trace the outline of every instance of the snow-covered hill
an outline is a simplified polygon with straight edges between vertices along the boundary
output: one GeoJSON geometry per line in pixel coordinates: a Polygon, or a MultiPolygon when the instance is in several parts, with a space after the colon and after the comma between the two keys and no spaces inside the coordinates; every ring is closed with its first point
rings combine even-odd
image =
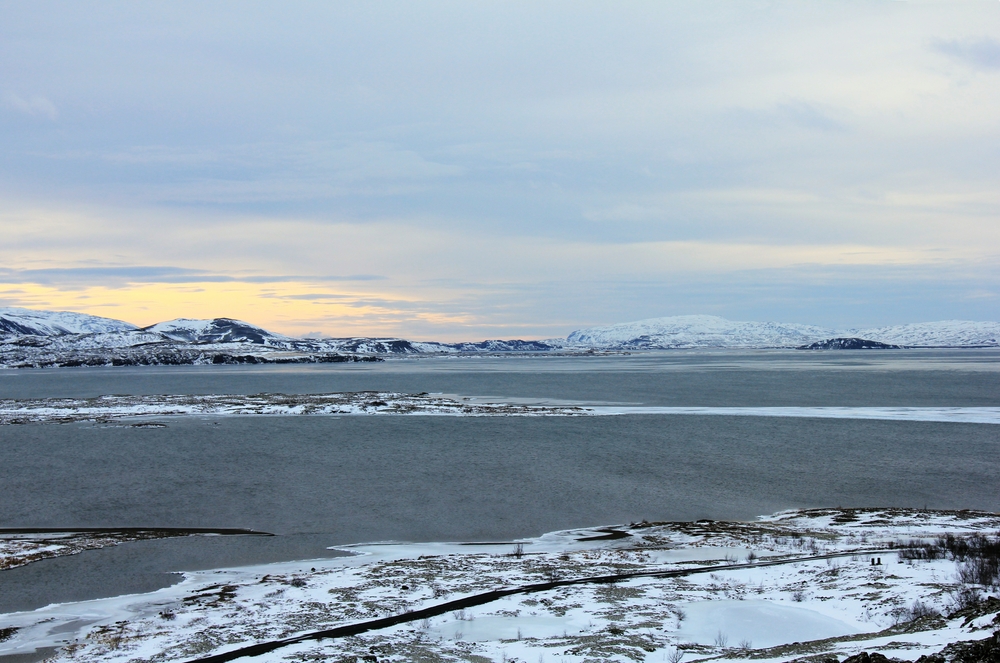
{"type": "Polygon", "coordinates": [[[515,339],[513,340],[488,340],[480,342],[449,343],[429,342],[413,342],[412,346],[420,352],[429,353],[472,353],[495,352],[544,352],[561,348],[565,345],[563,338],[553,342],[515,339]]]}
{"type": "Polygon", "coordinates": [[[717,316],[701,315],[687,315],[651,319],[574,331],[567,338],[567,345],[601,348],[637,349],[710,348],[758,348],[795,347],[838,335],[831,330],[809,325],[789,323],[757,322],[734,322],[717,316]]]}
{"type": "Polygon", "coordinates": [[[738,322],[707,315],[690,315],[650,319],[574,331],[566,338],[566,345],[573,347],[589,347],[605,349],[741,348],[769,348],[798,347],[838,337],[855,337],[888,344],[910,347],[1000,347],[1000,322],[950,321],[928,322],[869,329],[833,330],[804,324],[764,322],[738,322]]]}
{"type": "Polygon", "coordinates": [[[159,323],[143,328],[146,331],[161,334],[173,340],[191,343],[249,343],[263,345],[283,346],[293,339],[286,336],[270,332],[262,328],[242,321],[226,318],[219,318],[203,320],[181,318],[159,323]]]}
{"type": "Polygon", "coordinates": [[[115,332],[137,330],[137,326],[122,321],[96,316],[63,311],[47,311],[10,307],[0,308],[0,337],[29,335],[46,336],[115,332]]]}
{"type": "Polygon", "coordinates": [[[301,339],[274,333],[250,323],[228,318],[171,320],[140,328],[125,322],[81,314],[9,308],[0,310],[0,367],[107,366],[206,364],[313,363],[379,360],[378,355],[439,354],[502,352],[537,352],[552,349],[550,345],[537,341],[485,341],[478,343],[459,343],[413,342],[399,338],[372,338],[368,337],[301,339]]]}
{"type": "Polygon", "coordinates": [[[887,343],[912,347],[1000,347],[1000,322],[983,322],[952,320],[934,322],[918,323],[862,330],[852,335],[887,343]]]}

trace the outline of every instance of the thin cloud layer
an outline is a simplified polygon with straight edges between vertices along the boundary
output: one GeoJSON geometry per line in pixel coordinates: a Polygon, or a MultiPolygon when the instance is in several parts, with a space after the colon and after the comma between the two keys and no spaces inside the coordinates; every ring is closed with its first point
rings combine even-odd
{"type": "Polygon", "coordinates": [[[1000,69],[1000,42],[988,37],[977,39],[965,38],[967,39],[941,41],[936,44],[936,49],[941,52],[952,56],[974,67],[986,69],[1000,69]]]}
{"type": "Polygon", "coordinates": [[[872,325],[951,317],[1000,318],[994,264],[1000,264],[1000,124],[1000,47],[997,3],[931,4],[700,3],[688,5],[551,4],[434,2],[415,6],[302,4],[281,8],[241,3],[9,5],[0,32],[0,125],[6,144],[0,155],[0,298],[21,305],[136,308],[136,315],[186,316],[244,300],[253,320],[281,331],[393,333],[442,338],[562,335],[574,327],[661,315],[702,312],[749,319],[793,320],[825,325],[872,325]]]}

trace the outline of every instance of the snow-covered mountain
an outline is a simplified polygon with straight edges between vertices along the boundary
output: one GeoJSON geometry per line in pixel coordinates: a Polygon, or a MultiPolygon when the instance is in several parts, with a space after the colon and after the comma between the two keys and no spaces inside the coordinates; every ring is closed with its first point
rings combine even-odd
{"type": "Polygon", "coordinates": [[[29,335],[50,336],[130,331],[139,329],[134,325],[122,321],[96,316],[63,311],[44,311],[12,307],[0,308],[0,337],[29,335]]]}
{"type": "Polygon", "coordinates": [[[567,339],[533,340],[489,340],[480,342],[450,343],[367,337],[301,339],[285,336],[242,321],[226,318],[204,320],[176,319],[141,328],[126,322],[78,313],[41,311],[18,308],[0,308],[0,367],[208,364],[317,363],[379,359],[383,355],[570,352],[692,348],[797,348],[850,349],[876,346],[870,342],[909,347],[1000,347],[1000,322],[943,321],[858,330],[837,331],[804,324],[764,322],[738,322],[707,315],[664,317],[574,331],[567,339]]]}
{"type": "Polygon", "coordinates": [[[725,348],[758,348],[795,347],[837,335],[831,330],[809,325],[789,323],[757,322],[737,322],[711,315],[686,315],[650,319],[574,331],[566,339],[568,345],[611,349],[660,349],[720,347],[725,348]]]}
{"type": "Polygon", "coordinates": [[[566,345],[573,347],[588,347],[608,349],[751,348],[772,348],[799,347],[835,338],[852,337],[893,345],[912,347],[1000,347],[1000,322],[948,321],[920,323],[869,329],[833,330],[815,326],[791,323],[729,321],[721,317],[704,315],[690,315],[650,319],[574,331],[566,338],[566,345]]]}
{"type": "Polygon", "coordinates": [[[260,327],[241,321],[228,318],[219,318],[203,320],[180,318],[144,327],[144,331],[161,334],[169,339],[191,343],[249,343],[261,345],[283,346],[294,339],[270,332],[260,327]]]}
{"type": "Polygon", "coordinates": [[[488,340],[480,342],[447,343],[431,342],[412,342],[412,346],[419,352],[430,353],[456,353],[511,352],[544,352],[561,348],[565,345],[565,341],[561,339],[550,341],[543,341],[514,339],[515,340],[488,340]]]}
{"type": "Polygon", "coordinates": [[[851,335],[887,343],[912,347],[1000,347],[1000,322],[983,322],[952,320],[934,322],[918,323],[861,330],[851,335]]]}
{"type": "Polygon", "coordinates": [[[15,367],[210,364],[309,363],[380,360],[379,355],[480,353],[489,352],[534,352],[550,350],[553,346],[537,341],[490,341],[451,344],[431,342],[412,342],[405,339],[357,337],[346,338],[300,339],[274,333],[250,323],[228,318],[171,320],[140,328],[125,322],[81,314],[9,308],[0,310],[0,367],[15,367]]]}

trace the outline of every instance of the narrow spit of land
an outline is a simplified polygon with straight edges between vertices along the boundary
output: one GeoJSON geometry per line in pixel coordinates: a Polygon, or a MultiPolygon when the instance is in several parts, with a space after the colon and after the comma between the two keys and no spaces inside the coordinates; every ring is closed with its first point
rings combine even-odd
{"type": "Polygon", "coordinates": [[[273,536],[273,534],[250,529],[234,528],[123,527],[111,528],[80,527],[76,528],[51,528],[1,527],[0,532],[0,570],[13,568],[44,559],[63,556],[133,541],[203,535],[226,536],[273,536]]]}
{"type": "Polygon", "coordinates": [[[166,427],[166,423],[149,419],[189,416],[313,416],[363,415],[424,415],[478,417],[562,417],[636,414],[821,418],[1000,424],[1000,407],[849,407],[827,406],[761,407],[670,407],[629,404],[614,405],[517,403],[457,396],[364,391],[315,394],[292,394],[266,393],[251,395],[105,395],[96,398],[0,399],[0,425],[85,422],[149,428],[166,427]]]}

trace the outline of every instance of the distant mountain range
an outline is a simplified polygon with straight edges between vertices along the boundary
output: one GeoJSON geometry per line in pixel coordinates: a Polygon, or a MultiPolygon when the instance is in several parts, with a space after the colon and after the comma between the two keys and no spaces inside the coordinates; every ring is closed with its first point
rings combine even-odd
{"type": "Polygon", "coordinates": [[[0,367],[203,364],[314,363],[353,361],[379,361],[381,355],[489,353],[534,353],[713,348],[776,348],[859,349],[900,347],[1000,347],[1000,322],[945,321],[856,330],[833,330],[802,324],[761,322],[733,322],[720,317],[703,315],[665,317],[573,331],[566,339],[530,340],[493,340],[463,343],[420,342],[397,338],[350,337],[317,339],[288,337],[229,317],[206,320],[176,319],[142,328],[119,320],[76,313],[44,311],[19,308],[0,308],[0,367]]]}
{"type": "Polygon", "coordinates": [[[208,320],[176,319],[142,327],[114,319],[75,313],[11,308],[0,308],[0,367],[213,364],[319,363],[358,361],[380,361],[382,355],[518,352],[549,352],[554,346],[539,341],[493,340],[471,343],[414,342],[399,338],[350,337],[346,338],[292,338],[239,320],[218,318],[208,320]]]}
{"type": "Polygon", "coordinates": [[[1000,347],[1000,322],[946,321],[910,324],[877,328],[838,330],[791,323],[753,322],[735,322],[720,317],[704,315],[691,315],[658,318],[574,331],[566,339],[567,345],[610,349],[755,348],[799,347],[834,338],[852,338],[905,347],[1000,347]]]}

